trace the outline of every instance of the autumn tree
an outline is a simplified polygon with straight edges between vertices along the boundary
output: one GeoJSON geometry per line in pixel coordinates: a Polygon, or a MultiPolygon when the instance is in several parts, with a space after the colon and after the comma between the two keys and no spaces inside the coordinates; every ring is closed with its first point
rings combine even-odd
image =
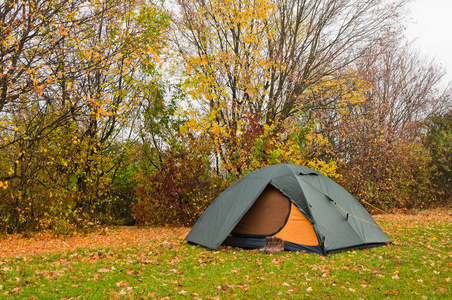
{"type": "MultiPolygon", "coordinates": [[[[327,77],[345,68],[376,45],[391,37],[392,31],[396,29],[397,16],[405,0],[389,3],[385,1],[344,1],[340,0],[282,1],[257,0],[253,1],[189,1],[179,0],[178,11],[174,12],[173,45],[185,64],[186,78],[185,85],[204,113],[216,123],[214,131],[210,135],[213,142],[216,138],[215,154],[230,173],[241,173],[241,166],[232,160],[238,146],[239,124],[248,127],[246,115],[253,116],[261,126],[281,123],[304,109],[307,90],[327,77]],[[218,135],[218,129],[225,132],[225,139],[218,135]]],[[[309,106],[320,107],[315,103],[309,102],[309,106]]]]}
{"type": "Polygon", "coordinates": [[[85,1],[79,0],[62,0],[58,1],[40,0],[29,0],[25,1],[5,0],[0,5],[0,34],[1,38],[0,51],[0,113],[6,109],[13,110],[15,105],[24,101],[23,95],[32,92],[42,93],[43,87],[52,83],[52,79],[47,72],[42,70],[43,66],[42,59],[53,51],[61,42],[64,37],[64,32],[84,21],[71,15],[85,1]]]}
{"type": "MultiPolygon", "coordinates": [[[[2,114],[3,127],[0,178],[3,184],[4,209],[2,219],[8,230],[32,229],[61,219],[83,226],[103,216],[105,208],[112,199],[109,195],[113,183],[127,151],[127,141],[130,137],[140,104],[145,99],[153,96],[152,90],[155,86],[157,57],[164,44],[161,33],[167,25],[167,17],[149,1],[113,1],[94,0],[90,1],[59,1],[50,6],[50,1],[32,1],[15,4],[11,3],[12,7],[23,6],[12,17],[22,16],[34,18],[36,7],[42,7],[42,16],[37,14],[44,22],[32,37],[22,39],[23,46],[12,38],[6,48],[18,51],[23,47],[27,50],[16,55],[29,64],[16,70],[14,76],[18,77],[23,68],[23,78],[16,79],[6,76],[8,80],[7,96],[2,114]],[[32,76],[37,80],[29,80],[27,76],[32,76]]],[[[2,70],[8,70],[14,66],[14,59],[6,56],[10,61],[2,61],[2,70]]],[[[22,23],[35,29],[33,22],[28,20],[22,23]]],[[[18,31],[11,36],[19,36],[18,31]]]]}
{"type": "Polygon", "coordinates": [[[409,45],[402,43],[385,44],[377,52],[364,56],[355,62],[355,68],[367,86],[364,92],[364,101],[350,104],[345,114],[339,110],[332,110],[327,114],[319,112],[314,116],[320,121],[318,130],[331,144],[330,155],[337,156],[336,160],[341,162],[344,184],[353,193],[369,203],[381,208],[400,207],[409,208],[433,201],[431,175],[429,167],[431,158],[428,150],[422,144],[425,134],[426,125],[430,116],[443,110],[448,98],[450,98],[450,90],[441,85],[445,72],[431,61],[425,59],[409,45]]]}

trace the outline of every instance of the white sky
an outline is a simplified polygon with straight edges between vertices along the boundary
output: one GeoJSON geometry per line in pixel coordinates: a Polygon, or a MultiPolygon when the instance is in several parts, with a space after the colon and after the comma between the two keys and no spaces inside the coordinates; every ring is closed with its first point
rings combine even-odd
{"type": "Polygon", "coordinates": [[[447,81],[452,81],[452,0],[411,0],[413,1],[409,7],[411,10],[411,20],[407,25],[406,36],[410,39],[417,39],[414,44],[419,48],[421,55],[430,58],[434,58],[436,63],[440,64],[447,69],[447,81]]]}

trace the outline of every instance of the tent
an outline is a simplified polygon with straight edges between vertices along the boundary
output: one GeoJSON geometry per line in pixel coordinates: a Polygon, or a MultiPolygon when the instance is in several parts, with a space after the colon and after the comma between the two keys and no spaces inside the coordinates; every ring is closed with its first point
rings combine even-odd
{"type": "Polygon", "coordinates": [[[387,237],[371,216],[354,197],[333,180],[318,172],[302,166],[286,164],[280,164],[262,168],[248,174],[231,185],[214,200],[197,221],[185,239],[190,243],[201,245],[211,249],[216,249],[221,245],[225,245],[251,249],[263,247],[267,236],[275,236],[284,240],[284,250],[316,252],[325,255],[343,250],[378,246],[390,243],[387,237]]]}

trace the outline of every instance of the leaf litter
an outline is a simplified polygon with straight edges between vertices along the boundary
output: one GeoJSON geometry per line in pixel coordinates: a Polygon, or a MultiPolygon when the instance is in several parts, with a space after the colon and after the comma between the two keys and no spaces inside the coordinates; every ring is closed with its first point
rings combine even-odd
{"type": "Polygon", "coordinates": [[[158,227],[142,228],[132,226],[128,227],[124,226],[85,234],[75,233],[71,236],[56,236],[48,232],[42,233],[37,233],[34,237],[26,238],[19,234],[0,237],[0,258],[9,257],[15,257],[36,254],[61,252],[83,248],[89,249],[103,247],[117,248],[118,247],[133,247],[147,242],[150,240],[160,240],[164,243],[168,243],[167,239],[179,239],[189,233],[189,228],[158,227]]]}

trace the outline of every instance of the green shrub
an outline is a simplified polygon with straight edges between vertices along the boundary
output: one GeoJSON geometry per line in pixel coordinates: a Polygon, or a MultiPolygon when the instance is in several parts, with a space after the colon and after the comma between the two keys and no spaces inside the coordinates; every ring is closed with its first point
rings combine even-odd
{"type": "Polygon", "coordinates": [[[434,171],[432,174],[432,180],[436,186],[437,196],[445,205],[451,198],[450,193],[452,189],[452,111],[449,111],[449,113],[443,116],[437,116],[431,119],[429,126],[429,133],[425,145],[430,150],[432,158],[431,165],[434,171]]]}

